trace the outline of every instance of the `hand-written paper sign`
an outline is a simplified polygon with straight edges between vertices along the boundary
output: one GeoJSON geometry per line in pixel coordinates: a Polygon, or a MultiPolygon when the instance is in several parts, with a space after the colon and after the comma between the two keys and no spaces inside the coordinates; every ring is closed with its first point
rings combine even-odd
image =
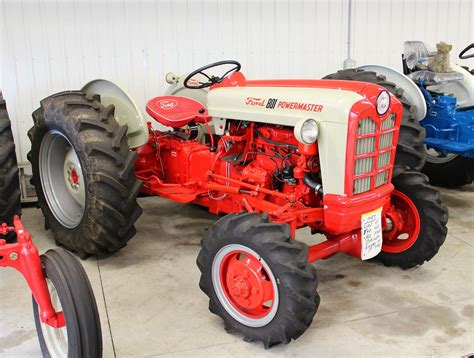
{"type": "Polygon", "coordinates": [[[361,251],[361,259],[366,260],[374,257],[381,251],[382,243],[382,230],[381,217],[382,207],[371,212],[362,215],[361,220],[361,230],[362,234],[361,251]]]}

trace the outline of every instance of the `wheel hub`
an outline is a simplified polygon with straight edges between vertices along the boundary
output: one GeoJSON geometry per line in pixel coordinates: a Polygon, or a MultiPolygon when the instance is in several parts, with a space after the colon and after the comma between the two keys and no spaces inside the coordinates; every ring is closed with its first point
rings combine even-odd
{"type": "Polygon", "coordinates": [[[249,297],[250,293],[249,284],[247,280],[240,278],[234,278],[230,285],[229,285],[233,294],[235,297],[245,299],[249,297]]]}
{"type": "Polygon", "coordinates": [[[68,138],[62,133],[56,130],[52,130],[44,135],[39,152],[39,164],[41,183],[45,198],[51,211],[55,217],[64,227],[72,229],[79,225],[84,215],[86,200],[86,191],[85,180],[79,158],[68,138]]]}
{"type": "Polygon", "coordinates": [[[384,239],[393,240],[397,239],[397,236],[400,230],[403,230],[404,223],[403,218],[400,212],[392,206],[387,211],[385,214],[386,225],[384,229],[384,239]]]}
{"type": "Polygon", "coordinates": [[[406,195],[401,192],[395,190],[391,196],[391,206],[385,214],[387,218],[385,219],[391,223],[386,225],[383,234],[383,238],[382,251],[392,253],[399,253],[409,249],[416,241],[421,231],[420,215],[416,206],[412,200],[406,195]]]}
{"type": "Polygon", "coordinates": [[[68,191],[70,194],[78,204],[82,205],[85,201],[84,179],[83,178],[81,166],[79,159],[76,153],[72,147],[69,147],[64,161],[64,177],[68,191]]]}
{"type": "Polygon", "coordinates": [[[393,221],[393,220],[389,218],[391,217],[386,216],[385,221],[385,228],[384,230],[388,232],[389,232],[394,228],[393,221]]]}
{"type": "Polygon", "coordinates": [[[68,180],[71,187],[76,190],[79,188],[79,177],[76,170],[71,166],[67,169],[68,176],[68,180]]]}
{"type": "MultiPolygon", "coordinates": [[[[251,309],[265,305],[265,286],[268,282],[266,278],[262,273],[263,266],[258,262],[255,262],[255,257],[251,257],[243,260],[232,260],[229,265],[229,268],[226,279],[229,289],[229,293],[232,299],[239,305],[247,309],[251,309]]],[[[267,293],[267,297],[271,295],[271,293],[267,293]]]]}
{"type": "Polygon", "coordinates": [[[263,259],[256,253],[252,250],[242,245],[229,245],[221,250],[215,257],[213,265],[213,282],[217,296],[224,307],[232,316],[240,322],[248,326],[255,327],[260,327],[266,324],[272,320],[278,308],[278,290],[276,285],[276,281],[270,269],[263,259]]]}

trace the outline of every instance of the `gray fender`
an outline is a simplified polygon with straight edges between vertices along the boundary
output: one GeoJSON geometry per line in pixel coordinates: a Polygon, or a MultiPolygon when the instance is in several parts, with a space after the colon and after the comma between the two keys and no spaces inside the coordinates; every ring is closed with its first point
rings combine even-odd
{"type": "Polygon", "coordinates": [[[99,94],[101,97],[101,103],[105,106],[112,104],[115,106],[115,117],[119,124],[120,125],[127,125],[127,133],[128,143],[130,148],[137,148],[147,143],[149,134],[147,123],[144,113],[128,93],[121,87],[114,82],[102,79],[97,79],[87,83],[86,85],[82,87],[81,91],[90,94],[99,94]]]}
{"type": "Polygon", "coordinates": [[[415,114],[415,118],[419,121],[425,118],[427,112],[427,108],[425,100],[423,95],[421,91],[415,83],[408,77],[402,73],[396,70],[386,66],[376,65],[364,65],[357,68],[364,70],[376,72],[379,75],[383,75],[386,77],[387,81],[395,83],[396,85],[404,90],[403,95],[410,103],[416,107],[415,114]]]}
{"type": "Polygon", "coordinates": [[[429,86],[428,89],[437,92],[448,93],[455,97],[459,108],[462,108],[474,106],[474,76],[470,72],[463,68],[455,64],[451,63],[452,72],[453,71],[463,74],[464,78],[462,81],[452,82],[434,86],[429,86]]]}

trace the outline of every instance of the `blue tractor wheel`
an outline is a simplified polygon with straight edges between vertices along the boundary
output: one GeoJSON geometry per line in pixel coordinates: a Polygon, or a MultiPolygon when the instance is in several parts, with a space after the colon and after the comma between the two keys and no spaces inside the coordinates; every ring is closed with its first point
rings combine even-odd
{"type": "Polygon", "coordinates": [[[469,158],[453,154],[443,154],[439,153],[433,149],[427,149],[426,163],[422,170],[430,179],[430,183],[434,185],[448,187],[458,187],[472,183],[474,179],[474,158],[469,158]]]}

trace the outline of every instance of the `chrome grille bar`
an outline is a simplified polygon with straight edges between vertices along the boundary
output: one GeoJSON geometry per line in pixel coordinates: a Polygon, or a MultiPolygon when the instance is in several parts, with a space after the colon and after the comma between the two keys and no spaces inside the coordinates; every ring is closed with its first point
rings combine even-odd
{"type": "Polygon", "coordinates": [[[376,131],[376,125],[372,120],[370,117],[369,117],[362,119],[359,123],[358,134],[359,136],[362,135],[373,133],[376,131]]]}
{"type": "Polygon", "coordinates": [[[391,155],[391,153],[389,152],[384,152],[379,155],[378,160],[377,167],[380,169],[386,166],[390,163],[391,155]]]}
{"type": "Polygon", "coordinates": [[[360,178],[355,180],[354,183],[354,194],[358,194],[370,190],[371,181],[371,177],[363,177],[365,178],[360,178]]]}
{"type": "Polygon", "coordinates": [[[387,183],[389,175],[389,171],[387,170],[378,174],[376,177],[375,187],[378,187],[386,183],[387,183]]]}
{"type": "Polygon", "coordinates": [[[354,175],[358,175],[366,173],[371,171],[373,167],[373,157],[366,157],[368,158],[364,158],[356,160],[354,170],[354,175]]]}

